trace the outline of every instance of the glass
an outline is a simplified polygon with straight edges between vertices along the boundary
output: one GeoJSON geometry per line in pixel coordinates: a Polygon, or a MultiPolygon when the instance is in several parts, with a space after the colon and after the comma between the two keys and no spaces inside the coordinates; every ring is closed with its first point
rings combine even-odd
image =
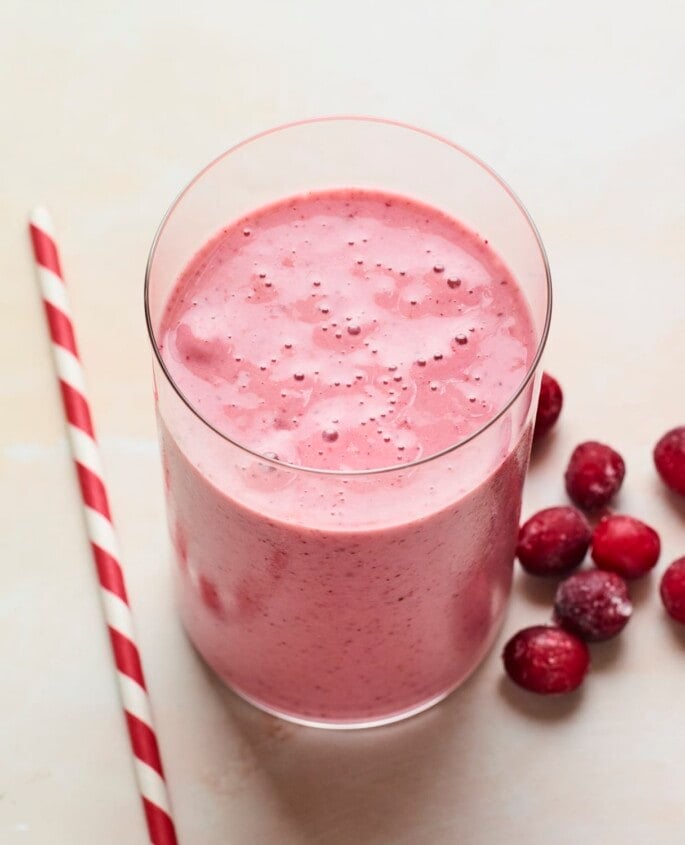
{"type": "Polygon", "coordinates": [[[475,669],[497,636],[510,590],[512,566],[539,383],[539,363],[548,330],[551,305],[550,275],[544,250],[531,219],[508,187],[478,159],[444,139],[408,126],[371,118],[327,118],[283,126],[239,144],[206,167],[179,196],[165,217],[153,243],[146,274],[145,309],[154,357],[155,394],[180,613],[189,637],[205,660],[234,691],[255,705],[285,719],[315,726],[345,728],[384,724],[413,715],[445,697],[475,669]],[[504,409],[474,434],[442,452],[399,467],[347,473],[296,467],[257,453],[216,431],[180,392],[167,371],[159,350],[158,334],[167,298],[183,269],[198,250],[226,224],[277,199],[312,190],[338,187],[372,188],[412,197],[445,211],[485,237],[514,274],[528,301],[538,344],[532,367],[504,409]]]}

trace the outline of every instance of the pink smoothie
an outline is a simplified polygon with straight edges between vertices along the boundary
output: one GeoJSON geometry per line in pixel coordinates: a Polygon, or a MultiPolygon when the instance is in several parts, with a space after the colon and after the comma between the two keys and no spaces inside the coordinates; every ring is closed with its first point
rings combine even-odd
{"type": "Polygon", "coordinates": [[[225,227],[192,259],[171,293],[160,332],[162,356],[172,377],[192,406],[220,433],[274,462],[269,464],[211,434],[198,439],[187,426],[160,421],[171,527],[178,560],[179,597],[184,623],[197,648],[222,677],[241,694],[278,713],[316,722],[374,722],[418,709],[451,690],[475,666],[494,636],[507,597],[530,432],[527,409],[514,420],[510,413],[468,445],[421,466],[403,466],[445,450],[477,431],[500,411],[522,383],[535,355],[535,336],[528,308],[514,278],[485,240],[437,210],[407,198],[360,190],[335,190],[299,196],[271,205],[225,227]],[[325,475],[287,468],[281,464],[330,471],[325,475]],[[383,468],[394,471],[363,475],[349,473],[383,468]]]}

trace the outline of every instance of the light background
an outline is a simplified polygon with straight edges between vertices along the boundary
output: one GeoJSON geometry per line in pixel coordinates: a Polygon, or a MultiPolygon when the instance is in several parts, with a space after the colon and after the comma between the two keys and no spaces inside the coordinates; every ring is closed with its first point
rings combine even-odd
{"type": "Polygon", "coordinates": [[[234,2],[2,2],[0,6],[0,313],[0,669],[0,839],[1,843],[131,845],[146,841],[81,522],[25,230],[26,212],[38,201],[50,205],[56,219],[175,808],[182,845],[448,845],[677,843],[685,826],[683,797],[685,641],[662,616],[654,576],[636,588],[637,613],[620,642],[594,649],[595,669],[582,695],[551,701],[534,699],[502,682],[498,651],[514,629],[546,619],[550,589],[519,578],[501,640],[480,671],[443,706],[401,726],[351,736],[302,730],[271,721],[219,688],[187,645],[173,613],[142,301],[142,279],[147,250],[158,221],[175,193],[206,161],[245,136],[281,122],[319,114],[368,113],[409,121],[449,136],[502,172],[527,205],[548,248],[556,289],[555,315],[545,363],[567,391],[563,422],[532,466],[523,512],[564,500],[561,475],[570,450],[582,438],[606,439],[623,452],[629,468],[619,506],[654,523],[663,533],[664,563],[685,552],[685,506],[664,494],[651,467],[650,448],[664,429],[685,422],[685,16],[680,2],[405,2],[234,2]]]}

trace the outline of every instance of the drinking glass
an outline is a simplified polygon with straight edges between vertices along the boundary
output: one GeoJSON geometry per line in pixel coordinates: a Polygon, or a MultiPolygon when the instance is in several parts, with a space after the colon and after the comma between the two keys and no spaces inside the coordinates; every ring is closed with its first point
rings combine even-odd
{"type": "Polygon", "coordinates": [[[236,693],[262,709],[288,720],[323,727],[352,728],[385,724],[420,712],[447,696],[476,668],[498,633],[507,602],[539,384],[539,364],[548,331],[551,306],[550,275],[544,249],[532,221],[514,194],[490,168],[455,144],[427,132],[386,120],[342,117],[311,120],[273,129],[235,146],[201,171],[176,199],[160,225],[150,253],[145,280],[145,308],[152,350],[157,414],[179,610],[186,631],[201,656],[236,693]],[[476,432],[436,454],[394,467],[348,472],[294,466],[235,441],[212,426],[173,381],[160,351],[160,328],[166,303],[183,269],[202,246],[230,221],[287,196],[336,187],[377,189],[414,198],[450,214],[487,239],[515,276],[527,300],[538,345],[528,373],[504,407],[476,432]]]}

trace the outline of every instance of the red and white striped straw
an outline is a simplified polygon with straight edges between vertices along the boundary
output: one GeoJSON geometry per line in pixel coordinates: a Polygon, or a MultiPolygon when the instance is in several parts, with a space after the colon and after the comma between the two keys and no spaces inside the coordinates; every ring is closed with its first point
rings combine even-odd
{"type": "Polygon", "coordinates": [[[133,757],[136,777],[143,804],[150,842],[156,845],[177,845],[165,780],[129,604],[105,487],[101,458],[93,427],[82,368],[78,353],[67,293],[50,216],[45,209],[37,208],[32,213],[29,226],[36,266],[51,339],[51,345],[66,417],[68,436],[80,487],[86,526],[99,582],[102,607],[110,638],[120,696],[124,711],[133,757]]]}

